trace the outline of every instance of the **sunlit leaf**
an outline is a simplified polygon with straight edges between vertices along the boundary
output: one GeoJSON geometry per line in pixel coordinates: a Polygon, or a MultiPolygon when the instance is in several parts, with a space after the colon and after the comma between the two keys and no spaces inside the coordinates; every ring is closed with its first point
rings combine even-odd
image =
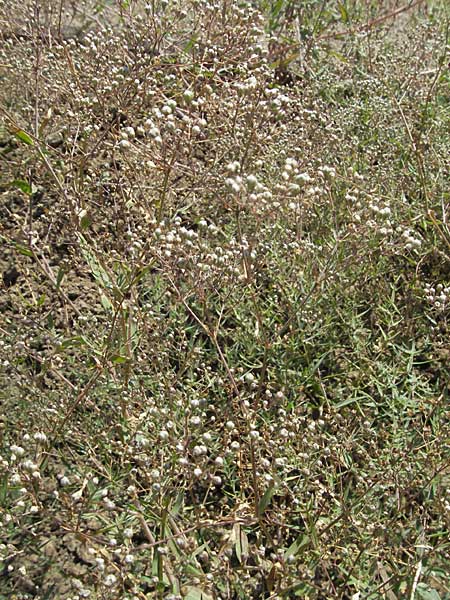
{"type": "Polygon", "coordinates": [[[15,246],[18,252],[24,256],[33,257],[33,252],[29,249],[21,245],[17,244],[15,246]]]}
{"type": "Polygon", "coordinates": [[[115,364],[123,364],[129,361],[129,358],[125,356],[119,355],[114,355],[111,360],[115,364]]]}
{"type": "Polygon", "coordinates": [[[341,18],[344,23],[348,23],[349,19],[349,15],[346,7],[344,3],[343,4],[342,2],[338,4],[338,8],[341,16],[341,18]]]}
{"type": "Polygon", "coordinates": [[[105,310],[112,310],[113,306],[109,299],[108,298],[105,294],[101,294],[100,296],[100,300],[102,305],[105,310]]]}
{"type": "Polygon", "coordinates": [[[37,301],[37,306],[40,307],[43,305],[46,299],[46,294],[41,294],[41,295],[37,301]]]}
{"type": "Polygon", "coordinates": [[[304,534],[300,534],[296,539],[289,547],[284,554],[285,559],[291,556],[298,556],[301,554],[301,550],[305,548],[309,545],[310,541],[309,537],[304,534]]]}
{"type": "Polygon", "coordinates": [[[28,195],[31,195],[33,191],[32,187],[29,183],[24,180],[18,179],[16,179],[9,183],[10,186],[19,189],[23,192],[28,195]]]}
{"type": "Polygon", "coordinates": [[[28,145],[34,145],[34,141],[33,140],[25,131],[21,130],[17,130],[14,134],[15,137],[28,145]]]}

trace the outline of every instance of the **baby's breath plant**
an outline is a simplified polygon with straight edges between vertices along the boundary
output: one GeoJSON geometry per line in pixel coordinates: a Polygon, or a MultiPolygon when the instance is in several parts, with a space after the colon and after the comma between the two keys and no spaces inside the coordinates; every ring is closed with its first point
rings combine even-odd
{"type": "Polygon", "coordinates": [[[449,597],[449,368],[450,246],[447,149],[449,144],[448,10],[443,3],[254,1],[222,0],[76,2],[0,1],[0,87],[1,339],[2,413],[0,421],[0,598],[245,600],[262,598],[419,599],[449,597]]]}

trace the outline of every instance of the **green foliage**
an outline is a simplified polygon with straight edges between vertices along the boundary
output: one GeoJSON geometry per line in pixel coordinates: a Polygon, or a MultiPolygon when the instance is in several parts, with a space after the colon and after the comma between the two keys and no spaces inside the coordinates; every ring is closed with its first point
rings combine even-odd
{"type": "Polygon", "coordinates": [[[27,145],[33,145],[34,143],[32,137],[24,131],[22,130],[18,130],[14,132],[14,136],[19,140],[26,144],[27,145]]]}
{"type": "Polygon", "coordinates": [[[30,184],[23,180],[19,179],[12,181],[9,185],[16,188],[21,190],[23,192],[28,195],[32,194],[33,190],[32,191],[32,186],[30,186],[30,184]]]}

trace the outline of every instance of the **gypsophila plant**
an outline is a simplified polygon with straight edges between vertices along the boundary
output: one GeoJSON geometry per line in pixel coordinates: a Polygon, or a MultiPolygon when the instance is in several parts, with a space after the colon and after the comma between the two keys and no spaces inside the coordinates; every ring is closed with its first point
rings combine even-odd
{"type": "Polygon", "coordinates": [[[348,599],[407,598],[411,600],[450,599],[450,444],[449,383],[450,238],[447,152],[450,142],[449,12],[443,1],[413,2],[250,0],[13,1],[0,0],[0,224],[2,272],[0,362],[2,411],[0,421],[0,599],[123,600],[348,599]]]}

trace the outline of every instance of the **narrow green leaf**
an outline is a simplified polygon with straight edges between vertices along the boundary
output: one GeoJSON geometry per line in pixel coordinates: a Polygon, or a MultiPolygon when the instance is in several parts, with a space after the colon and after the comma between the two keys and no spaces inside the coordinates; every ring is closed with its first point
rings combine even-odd
{"type": "Polygon", "coordinates": [[[129,361],[129,358],[125,356],[117,355],[115,356],[113,356],[112,359],[111,359],[114,364],[123,364],[129,361]]]}
{"type": "Polygon", "coordinates": [[[307,381],[312,377],[321,365],[325,358],[329,355],[331,351],[327,351],[321,356],[319,358],[312,366],[309,371],[306,380],[307,381]]]}
{"type": "Polygon", "coordinates": [[[329,50],[328,53],[328,55],[333,57],[340,61],[340,62],[345,63],[347,64],[348,62],[347,58],[342,54],[334,50],[329,50]]]}
{"type": "MultiPolygon", "coordinates": [[[[86,239],[81,235],[79,235],[80,248],[84,258],[88,264],[91,270],[92,274],[96,280],[98,284],[105,288],[109,289],[113,289],[114,287],[113,283],[110,278],[108,274],[102,266],[94,253],[91,249],[86,239]]],[[[120,297],[120,290],[119,295],[120,297]]]]}
{"type": "Polygon", "coordinates": [[[56,280],[56,287],[59,291],[60,286],[65,274],[65,269],[62,267],[60,267],[58,271],[57,277],[56,280]]]}
{"type": "Polygon", "coordinates": [[[176,517],[179,513],[183,505],[184,499],[184,494],[180,492],[177,496],[177,497],[170,511],[170,513],[172,517],[176,517]]]}
{"type": "Polygon", "coordinates": [[[260,499],[258,505],[258,515],[260,516],[264,513],[271,501],[275,491],[275,488],[273,484],[271,484],[264,493],[262,497],[260,499]]]}
{"type": "Polygon", "coordinates": [[[33,257],[33,252],[27,248],[21,245],[17,244],[15,246],[18,252],[24,256],[33,257]]]}
{"type": "Polygon", "coordinates": [[[34,145],[33,139],[24,131],[23,130],[19,130],[14,133],[15,137],[28,145],[34,145]]]}
{"type": "Polygon", "coordinates": [[[338,8],[341,16],[341,18],[344,23],[348,23],[349,19],[348,11],[347,10],[345,4],[341,2],[341,3],[338,4],[338,8]]]}
{"type": "Polygon", "coordinates": [[[247,535],[238,522],[233,527],[233,529],[230,537],[230,541],[234,541],[235,550],[238,561],[242,564],[246,559],[248,555],[248,539],[247,535]]]}
{"type": "Polygon", "coordinates": [[[149,264],[148,266],[144,267],[137,272],[134,276],[131,283],[134,285],[143,279],[149,272],[151,268],[149,264]]]}
{"type": "Polygon", "coordinates": [[[82,230],[84,230],[88,229],[92,222],[91,218],[87,214],[83,216],[80,221],[80,226],[82,230]]]}
{"type": "Polygon", "coordinates": [[[55,323],[52,313],[49,313],[47,317],[47,326],[49,330],[53,330],[55,323]]]}
{"type": "Polygon", "coordinates": [[[1,506],[5,506],[7,497],[8,485],[8,477],[6,474],[0,481],[0,504],[1,506]]]}
{"type": "Polygon", "coordinates": [[[346,399],[336,404],[336,408],[342,408],[350,404],[354,403],[358,401],[358,398],[349,397],[351,398],[346,398],[346,399]]]}
{"type": "Polygon", "coordinates": [[[413,368],[415,356],[416,355],[415,350],[415,342],[413,338],[412,342],[412,346],[410,351],[409,352],[409,358],[407,366],[407,370],[408,374],[410,374],[413,368]]]}
{"type": "Polygon", "coordinates": [[[304,534],[300,534],[287,550],[284,554],[285,559],[291,556],[298,556],[302,553],[300,551],[304,548],[308,546],[310,542],[310,538],[304,534]]]}
{"type": "Polygon", "coordinates": [[[112,310],[113,307],[112,304],[105,294],[101,294],[100,299],[102,305],[105,310],[112,310]]]}
{"type": "Polygon", "coordinates": [[[24,180],[18,179],[16,179],[9,183],[10,186],[19,189],[28,195],[31,195],[33,191],[32,187],[29,183],[24,180]]]}
{"type": "Polygon", "coordinates": [[[275,20],[276,19],[277,19],[281,12],[283,8],[285,3],[284,0],[278,0],[272,5],[271,10],[271,18],[275,20]]]}
{"type": "Polygon", "coordinates": [[[190,557],[193,558],[197,557],[199,555],[206,549],[210,550],[209,549],[209,547],[207,543],[206,542],[196,547],[198,548],[196,548],[194,551],[190,553],[190,557]]]}
{"type": "Polygon", "coordinates": [[[75,347],[79,346],[86,345],[86,339],[82,336],[75,336],[64,340],[60,344],[58,349],[60,350],[64,350],[71,347],[75,347]]]}
{"type": "Polygon", "coordinates": [[[205,574],[202,570],[196,567],[191,564],[189,564],[185,567],[185,571],[187,575],[191,575],[197,577],[204,578],[205,574]]]}
{"type": "Polygon", "coordinates": [[[40,307],[44,304],[46,298],[46,294],[44,292],[39,298],[37,301],[37,306],[40,307]]]}

